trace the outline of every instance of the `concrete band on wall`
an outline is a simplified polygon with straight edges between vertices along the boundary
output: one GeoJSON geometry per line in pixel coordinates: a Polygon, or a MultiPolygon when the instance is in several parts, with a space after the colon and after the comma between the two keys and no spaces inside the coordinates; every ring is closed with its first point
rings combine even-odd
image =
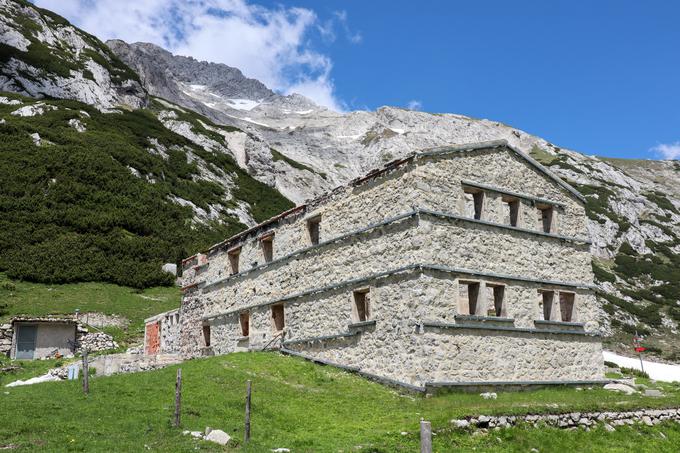
{"type": "MultiPolygon", "coordinates": [[[[418,219],[424,216],[437,218],[453,222],[459,222],[466,227],[488,227],[511,231],[556,240],[562,243],[572,244],[576,247],[588,246],[591,241],[581,238],[575,238],[521,228],[463,217],[458,215],[422,209],[416,209],[411,211],[383,221],[322,242],[317,245],[305,248],[266,263],[259,265],[217,281],[209,282],[198,282],[195,289],[205,292],[212,290],[216,287],[238,279],[245,278],[254,272],[261,271],[281,265],[308,253],[319,253],[331,245],[352,240],[358,236],[365,234],[382,227],[411,218],[418,219]]],[[[259,277],[259,272],[253,277],[259,277]]]]}

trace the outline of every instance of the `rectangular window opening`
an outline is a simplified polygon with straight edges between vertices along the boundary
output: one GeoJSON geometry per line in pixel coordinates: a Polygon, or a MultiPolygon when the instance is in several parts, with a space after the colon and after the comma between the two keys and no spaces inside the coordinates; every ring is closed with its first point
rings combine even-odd
{"type": "Polygon", "coordinates": [[[541,303],[543,311],[543,320],[555,320],[554,299],[554,295],[555,295],[554,291],[539,291],[541,298],[541,303]]]}
{"type": "Polygon", "coordinates": [[[483,206],[484,192],[480,190],[465,189],[464,193],[465,201],[465,216],[479,220],[482,218],[482,210],[483,206]]]}
{"type": "Polygon", "coordinates": [[[559,292],[560,305],[561,319],[564,322],[572,322],[575,318],[574,314],[575,298],[575,294],[567,292],[559,292]]]}
{"type": "Polygon", "coordinates": [[[249,323],[250,313],[248,312],[243,312],[239,314],[240,321],[241,333],[243,337],[248,337],[249,335],[249,323]]]}
{"type": "Polygon", "coordinates": [[[354,291],[353,294],[355,313],[355,318],[357,322],[361,322],[369,320],[370,316],[370,294],[369,290],[365,289],[363,290],[354,291]]]}
{"type": "Polygon", "coordinates": [[[228,251],[228,256],[230,268],[230,274],[233,275],[239,273],[239,260],[241,249],[241,247],[239,247],[228,251]]]}
{"type": "Polygon", "coordinates": [[[265,262],[271,262],[273,259],[273,246],[274,234],[261,238],[261,244],[263,255],[265,262]]]}
{"type": "Polygon", "coordinates": [[[553,224],[553,206],[538,206],[539,218],[539,226],[544,233],[550,233],[554,231],[553,224]]]}
{"type": "Polygon", "coordinates": [[[503,213],[504,217],[504,224],[516,227],[518,226],[518,222],[520,202],[517,198],[505,198],[505,196],[502,200],[504,207],[503,213]]]}
{"type": "Polygon", "coordinates": [[[459,308],[462,315],[476,315],[479,306],[480,286],[480,282],[473,282],[461,281],[459,284],[459,296],[461,304],[459,308]]]}
{"type": "Polygon", "coordinates": [[[272,306],[271,310],[272,322],[273,327],[276,332],[282,331],[285,326],[284,309],[284,304],[278,304],[272,306]]]}
{"type": "Polygon", "coordinates": [[[204,346],[206,347],[210,347],[211,345],[211,326],[208,324],[204,325],[203,324],[202,330],[203,334],[204,346]]]}
{"type": "Polygon", "coordinates": [[[317,245],[320,241],[320,227],[321,217],[316,217],[307,221],[307,227],[310,241],[312,245],[317,245]]]}
{"type": "Polygon", "coordinates": [[[487,301],[493,301],[493,305],[490,304],[487,311],[487,316],[496,317],[507,317],[507,316],[504,298],[505,292],[505,286],[496,284],[487,284],[487,301]]]}

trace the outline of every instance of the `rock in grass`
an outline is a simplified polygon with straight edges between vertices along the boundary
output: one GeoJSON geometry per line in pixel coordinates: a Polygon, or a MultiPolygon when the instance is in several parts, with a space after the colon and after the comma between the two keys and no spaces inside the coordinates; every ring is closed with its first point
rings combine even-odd
{"type": "Polygon", "coordinates": [[[470,424],[467,420],[463,419],[459,419],[461,420],[451,420],[451,424],[452,424],[457,428],[467,428],[470,424]]]}
{"type": "Polygon", "coordinates": [[[609,383],[604,386],[605,391],[606,390],[615,391],[619,391],[624,393],[628,395],[630,395],[636,392],[637,391],[633,388],[627,385],[619,383],[609,383]]]}
{"type": "Polygon", "coordinates": [[[221,445],[225,445],[229,442],[231,438],[228,434],[221,430],[211,430],[210,433],[205,436],[205,440],[213,442],[221,445]]]}
{"type": "Polygon", "coordinates": [[[484,392],[486,393],[481,393],[480,396],[485,399],[497,399],[497,394],[494,392],[484,392]]]}
{"type": "Polygon", "coordinates": [[[660,390],[656,389],[645,389],[644,394],[644,396],[655,397],[662,397],[664,396],[662,392],[660,390]]]}

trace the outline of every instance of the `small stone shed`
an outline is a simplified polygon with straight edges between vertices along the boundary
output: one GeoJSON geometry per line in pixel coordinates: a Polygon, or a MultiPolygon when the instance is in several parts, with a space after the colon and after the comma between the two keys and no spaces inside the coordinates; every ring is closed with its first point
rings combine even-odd
{"type": "Polygon", "coordinates": [[[11,331],[11,339],[9,354],[11,358],[27,360],[44,358],[54,356],[58,354],[62,356],[72,356],[76,348],[76,341],[78,334],[78,325],[76,320],[72,318],[42,317],[18,317],[12,319],[8,329],[4,329],[3,337],[8,337],[7,331],[11,331]]]}

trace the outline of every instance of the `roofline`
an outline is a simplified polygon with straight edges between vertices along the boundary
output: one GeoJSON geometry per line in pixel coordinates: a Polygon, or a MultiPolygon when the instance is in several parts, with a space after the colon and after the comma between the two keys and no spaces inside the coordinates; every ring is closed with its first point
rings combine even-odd
{"type": "MultiPolygon", "coordinates": [[[[586,201],[584,196],[554,173],[522,151],[509,144],[506,139],[455,145],[449,145],[425,149],[411,153],[403,158],[397,159],[386,164],[381,168],[372,170],[364,175],[352,180],[347,184],[339,186],[317,197],[283,212],[213,245],[202,251],[201,253],[209,253],[224,245],[235,241],[253,232],[290,215],[304,211],[311,205],[324,199],[340,189],[359,186],[372,179],[390,171],[412,162],[419,158],[471,151],[504,147],[518,155],[570,193],[579,201],[585,205],[586,201]]],[[[182,260],[182,264],[195,257],[196,254],[182,260]]]]}

